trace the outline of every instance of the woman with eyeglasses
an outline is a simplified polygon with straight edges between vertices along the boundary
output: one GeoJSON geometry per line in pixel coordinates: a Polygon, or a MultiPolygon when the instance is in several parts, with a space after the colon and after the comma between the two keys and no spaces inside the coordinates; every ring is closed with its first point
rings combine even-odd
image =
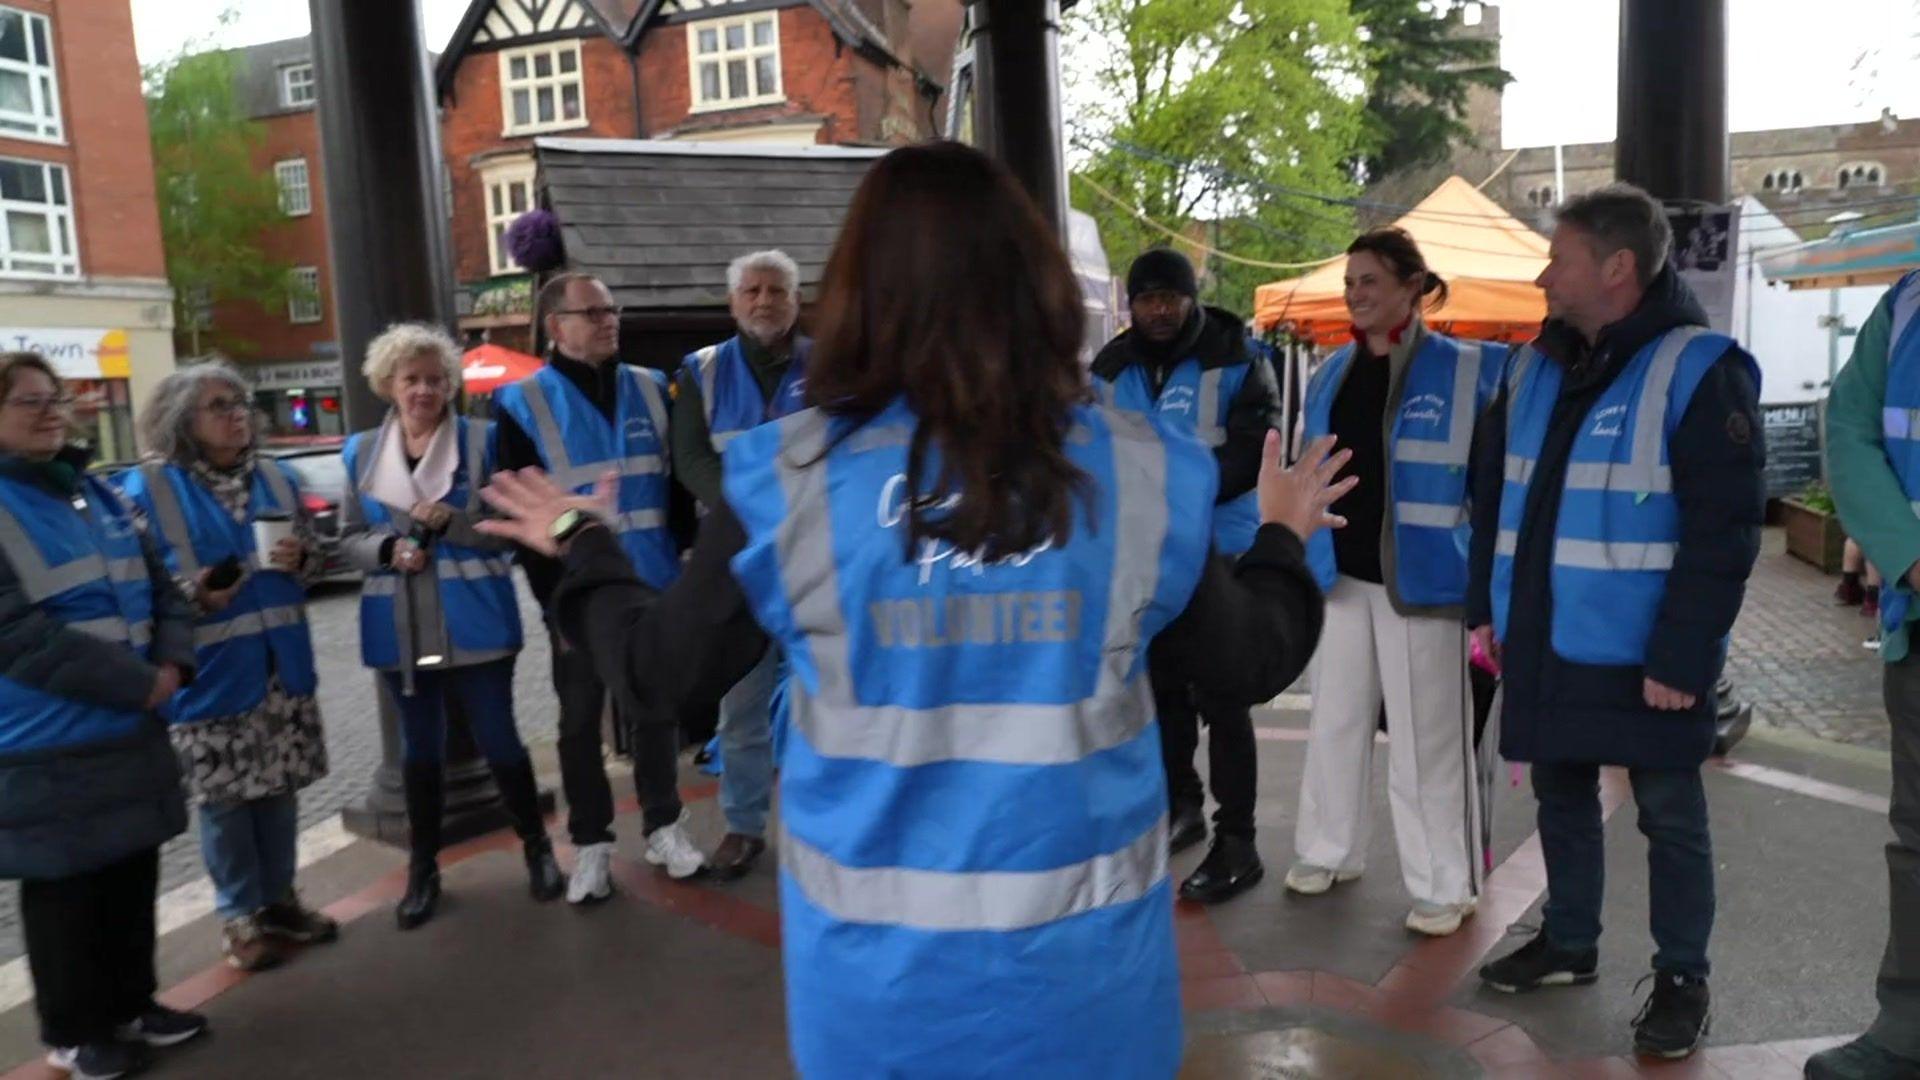
{"type": "Polygon", "coordinates": [[[711,508],[683,578],[662,596],[636,580],[594,499],[572,496],[536,473],[497,475],[486,495],[506,517],[482,526],[563,559],[554,616],[621,696],[657,707],[712,703],[777,640],[793,667],[779,806],[781,914],[790,1043],[799,1073],[810,1078],[935,1076],[1169,1078],[1181,1059],[1181,1009],[1167,853],[1167,794],[1144,657],[1154,643],[1182,677],[1244,704],[1269,699],[1303,669],[1317,638],[1322,603],[1301,548],[1352,481],[1333,482],[1344,457],[1319,440],[1294,470],[1280,467],[1278,435],[1269,438],[1257,490],[1262,526],[1238,564],[1211,555],[1217,467],[1208,448],[1157,418],[1096,405],[1079,360],[1084,316],[1080,290],[1060,242],[1005,167],[958,143],[898,149],[873,165],[855,195],[824,274],[806,410],[741,434],[727,449],[723,505],[711,508]]]}
{"type": "Polygon", "coordinates": [[[183,1042],[206,1030],[206,1020],[155,1003],[155,904],[160,846],[187,825],[178,767],[155,709],[194,676],[193,614],[135,524],[132,510],[109,484],[86,473],[88,450],[69,442],[72,398],[46,359],[31,353],[0,353],[0,879],[20,880],[20,913],[42,1036],[52,1065],[83,1077],[118,1076],[142,1067],[149,1047],[183,1042]]]}
{"type": "Polygon", "coordinates": [[[395,913],[400,929],[413,929],[431,918],[438,903],[447,703],[456,702],[490,768],[523,847],[534,900],[553,901],[567,888],[541,818],[534,772],[513,720],[513,667],[523,639],[510,561],[511,543],[474,531],[494,453],[494,427],[456,414],[451,407],[460,377],[460,350],[443,329],[418,323],[391,326],[370,343],[362,370],[375,393],[393,406],[379,428],[353,435],[343,454],[350,487],[343,508],[342,549],[349,562],[366,573],[359,609],[364,664],[378,671],[401,719],[404,794],[410,825],[410,859],[407,889],[395,913]]]}
{"type": "Polygon", "coordinates": [[[339,930],[335,921],[303,904],[295,890],[298,791],[327,774],[327,752],[316,695],[316,674],[305,609],[306,574],[319,569],[309,519],[293,476],[278,461],[257,452],[250,386],[227,362],[213,361],[184,367],[162,379],[139,419],[150,459],[121,475],[120,483],[147,522],[148,532],[180,589],[195,608],[196,679],[171,697],[162,709],[199,815],[201,848],[215,888],[227,962],[244,971],[262,970],[284,959],[287,944],[331,941],[339,930]]]}

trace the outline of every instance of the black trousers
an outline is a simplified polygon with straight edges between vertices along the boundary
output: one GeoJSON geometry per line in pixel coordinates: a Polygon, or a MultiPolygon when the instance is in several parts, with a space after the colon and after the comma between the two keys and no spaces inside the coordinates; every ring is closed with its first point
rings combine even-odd
{"type": "Polygon", "coordinates": [[[1903,1057],[1920,1059],[1920,652],[1887,665],[1884,674],[1884,700],[1891,725],[1892,745],[1892,791],[1890,816],[1895,839],[1887,845],[1890,930],[1877,983],[1879,1014],[1868,1033],[1885,1048],[1903,1057]]]}
{"type": "MultiPolygon", "coordinates": [[[[575,846],[613,841],[610,828],[614,815],[612,791],[605,772],[601,720],[609,695],[585,653],[563,646],[557,634],[551,634],[554,682],[560,705],[558,750],[562,774],[562,784],[569,810],[569,835],[575,846]]],[[[625,724],[630,733],[635,786],[647,833],[676,821],[683,810],[678,791],[678,732],[676,723],[635,723],[636,718],[621,716],[616,713],[616,722],[625,724]]]]}
{"type": "Polygon", "coordinates": [[[54,1048],[110,1041],[115,1028],[138,1017],[149,1005],[157,986],[154,959],[159,852],[155,847],[94,871],[59,879],[22,881],[20,891],[20,909],[43,1044],[54,1048]]]}
{"type": "Polygon", "coordinates": [[[1201,689],[1182,681],[1149,653],[1149,664],[1171,808],[1204,805],[1204,790],[1193,761],[1199,741],[1199,724],[1204,720],[1209,730],[1209,780],[1217,805],[1213,818],[1217,835],[1236,835],[1249,840],[1255,836],[1254,816],[1257,782],[1257,752],[1249,708],[1214,698],[1201,689]]]}

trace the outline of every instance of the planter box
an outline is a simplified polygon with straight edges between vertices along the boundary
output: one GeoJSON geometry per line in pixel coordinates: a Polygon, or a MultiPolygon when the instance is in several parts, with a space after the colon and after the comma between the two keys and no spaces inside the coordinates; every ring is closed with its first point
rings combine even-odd
{"type": "Polygon", "coordinates": [[[1844,549],[1844,537],[1837,516],[1815,510],[1792,498],[1780,499],[1782,523],[1785,527],[1787,552],[1831,574],[1840,572],[1844,549]]]}

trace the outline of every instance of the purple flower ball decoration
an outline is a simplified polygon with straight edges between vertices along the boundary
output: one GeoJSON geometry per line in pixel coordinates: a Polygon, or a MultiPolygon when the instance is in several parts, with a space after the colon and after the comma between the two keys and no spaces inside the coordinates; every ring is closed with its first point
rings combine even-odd
{"type": "Polygon", "coordinates": [[[559,219],[553,212],[545,209],[535,209],[518,216],[508,228],[505,239],[508,251],[523,268],[537,274],[560,268],[565,264],[565,254],[559,219]]]}

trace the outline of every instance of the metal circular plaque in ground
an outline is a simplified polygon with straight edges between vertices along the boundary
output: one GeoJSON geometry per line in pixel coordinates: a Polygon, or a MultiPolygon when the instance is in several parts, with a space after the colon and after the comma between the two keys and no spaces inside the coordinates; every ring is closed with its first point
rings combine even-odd
{"type": "Polygon", "coordinates": [[[1368,1080],[1391,1077],[1395,1080],[1467,1080],[1484,1075],[1480,1066],[1460,1050],[1440,1042],[1387,1029],[1355,1015],[1310,1005],[1304,1006],[1203,1014],[1191,1017],[1187,1048],[1179,1080],[1368,1080]]]}

